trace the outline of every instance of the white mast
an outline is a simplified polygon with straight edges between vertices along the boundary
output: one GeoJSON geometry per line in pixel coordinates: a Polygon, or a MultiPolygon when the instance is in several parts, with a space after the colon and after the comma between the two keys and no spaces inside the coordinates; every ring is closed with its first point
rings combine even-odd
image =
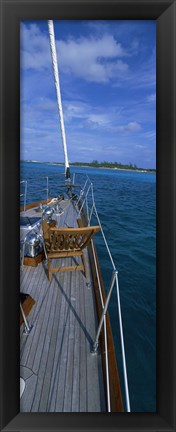
{"type": "Polygon", "coordinates": [[[52,59],[54,73],[54,77],[56,90],[57,102],[58,106],[60,123],[62,139],[65,161],[65,174],[66,178],[70,178],[70,172],[68,159],[67,148],[65,130],[63,115],[62,104],[60,88],[59,77],[58,67],[56,49],[54,31],[53,21],[52,20],[48,20],[48,27],[50,40],[50,44],[52,59]]]}

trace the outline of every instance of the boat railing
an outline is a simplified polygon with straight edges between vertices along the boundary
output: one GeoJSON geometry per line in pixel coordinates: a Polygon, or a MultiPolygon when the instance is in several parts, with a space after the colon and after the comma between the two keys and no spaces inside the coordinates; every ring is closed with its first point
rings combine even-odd
{"type": "Polygon", "coordinates": [[[23,183],[25,190],[24,188],[24,193],[20,193],[20,202],[23,197],[23,209],[25,212],[26,206],[27,190],[27,180],[22,180],[21,182],[20,180],[20,185],[22,185],[23,183]]]}
{"type": "MultiPolygon", "coordinates": [[[[65,173],[60,173],[58,174],[53,174],[52,176],[40,177],[40,182],[38,188],[35,187],[35,191],[34,189],[32,180],[21,180],[20,183],[20,189],[21,191],[20,196],[20,200],[24,213],[26,210],[26,206],[28,202],[32,203],[30,202],[36,201],[36,196],[40,197],[39,198],[38,201],[42,200],[43,199],[48,203],[49,196],[50,194],[50,190],[52,186],[51,181],[52,180],[58,177],[60,179],[62,175],[62,181],[63,179],[63,174],[65,173]],[[42,187],[39,187],[41,183],[42,187]]],[[[59,183],[58,188],[62,187],[59,183]]],[[[56,190],[56,183],[54,186],[56,190]]]]}
{"type": "Polygon", "coordinates": [[[114,286],[116,287],[118,313],[120,338],[122,357],[123,373],[125,393],[126,404],[126,408],[127,412],[131,411],[130,407],[130,403],[128,382],[125,351],[124,340],[121,306],[119,286],[118,273],[109,247],[102,226],[98,213],[95,202],[93,185],[91,181],[88,176],[78,198],[76,203],[78,207],[79,214],[81,214],[83,207],[86,212],[88,223],[90,225],[93,214],[96,218],[100,227],[105,246],[111,262],[112,266],[112,274],[108,292],[105,303],[101,291],[101,285],[94,246],[94,242],[92,240],[92,247],[97,278],[101,301],[102,310],[102,314],[93,346],[92,352],[95,353],[97,352],[99,342],[99,338],[102,327],[104,324],[104,335],[105,351],[106,373],[107,394],[108,410],[110,413],[111,409],[110,397],[109,374],[108,353],[107,338],[106,314],[108,307],[110,299],[114,286]]]}

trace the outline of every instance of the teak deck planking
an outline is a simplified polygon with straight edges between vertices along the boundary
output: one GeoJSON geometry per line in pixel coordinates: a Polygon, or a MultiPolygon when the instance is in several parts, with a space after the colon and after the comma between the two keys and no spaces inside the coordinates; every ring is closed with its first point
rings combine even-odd
{"type": "MultiPolygon", "coordinates": [[[[106,411],[106,406],[102,368],[101,355],[91,355],[91,347],[95,337],[97,326],[96,312],[92,278],[87,250],[84,250],[88,272],[87,280],[82,271],[58,273],[54,273],[50,284],[47,275],[47,265],[45,260],[39,263],[37,267],[29,267],[25,266],[21,272],[21,292],[30,294],[36,303],[31,310],[28,319],[33,326],[31,333],[27,336],[23,334],[23,326],[21,326],[21,376],[25,381],[26,387],[21,399],[21,412],[87,412],[106,411]]],[[[77,226],[78,213],[71,202],[63,202],[64,212],[57,217],[58,226],[73,227],[77,226]]],[[[74,258],[62,258],[62,265],[74,265],[74,258]]],[[[81,259],[77,256],[76,261],[81,259]]]]}

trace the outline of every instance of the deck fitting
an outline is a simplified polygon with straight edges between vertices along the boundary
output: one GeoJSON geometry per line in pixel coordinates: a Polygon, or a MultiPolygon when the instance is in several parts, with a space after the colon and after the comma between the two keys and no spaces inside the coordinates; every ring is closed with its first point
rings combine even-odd
{"type": "Polygon", "coordinates": [[[25,325],[24,329],[23,334],[28,335],[29,335],[33,327],[33,325],[28,325],[28,327],[25,325]]]}
{"type": "Polygon", "coordinates": [[[99,352],[99,343],[94,343],[92,346],[91,350],[91,354],[93,355],[97,355],[99,352]]]}

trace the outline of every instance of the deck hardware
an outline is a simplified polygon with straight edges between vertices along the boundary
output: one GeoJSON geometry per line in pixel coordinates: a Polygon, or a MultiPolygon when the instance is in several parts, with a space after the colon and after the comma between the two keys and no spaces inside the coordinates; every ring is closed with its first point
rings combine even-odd
{"type": "Polygon", "coordinates": [[[25,248],[27,237],[26,235],[24,239],[23,240],[22,245],[22,249],[21,264],[21,268],[23,272],[24,266],[24,262],[25,248]]]}
{"type": "Polygon", "coordinates": [[[43,207],[42,203],[40,203],[38,209],[37,210],[41,212],[43,211],[43,207]]]}
{"type": "Polygon", "coordinates": [[[56,203],[55,207],[54,208],[54,212],[56,215],[57,216],[61,216],[59,215],[63,214],[63,209],[59,203],[56,203]]]}
{"type": "Polygon", "coordinates": [[[29,335],[33,327],[34,326],[29,324],[24,312],[21,302],[20,303],[20,309],[23,317],[25,328],[24,326],[24,331],[22,332],[26,335],[29,335]]]}
{"type": "Polygon", "coordinates": [[[53,207],[47,206],[44,211],[44,214],[43,215],[47,222],[50,223],[52,220],[52,218],[54,211],[53,207]]]}

